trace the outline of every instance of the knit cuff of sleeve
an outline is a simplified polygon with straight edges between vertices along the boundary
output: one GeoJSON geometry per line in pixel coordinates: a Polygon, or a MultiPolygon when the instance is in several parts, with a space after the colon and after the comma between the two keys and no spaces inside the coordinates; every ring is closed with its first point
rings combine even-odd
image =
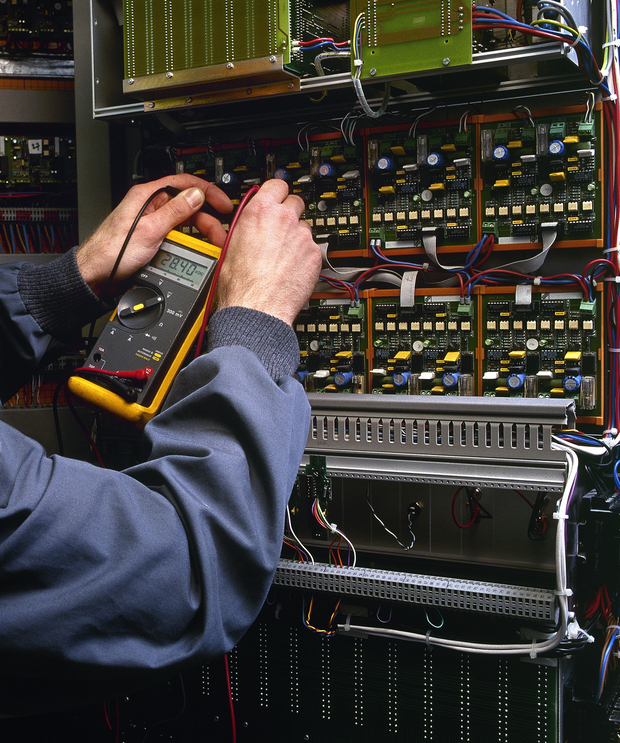
{"type": "Polygon", "coordinates": [[[277,381],[280,377],[293,375],[299,364],[299,346],[295,333],[289,325],[275,317],[259,311],[241,307],[229,307],[218,310],[209,321],[208,351],[225,346],[242,346],[256,354],[272,379],[277,381]]]}
{"type": "Polygon", "coordinates": [[[77,329],[111,309],[98,299],[83,279],[77,265],[76,256],[76,247],[59,258],[41,265],[23,263],[18,276],[18,288],[24,305],[41,328],[51,336],[62,341],[70,340],[77,329]]]}

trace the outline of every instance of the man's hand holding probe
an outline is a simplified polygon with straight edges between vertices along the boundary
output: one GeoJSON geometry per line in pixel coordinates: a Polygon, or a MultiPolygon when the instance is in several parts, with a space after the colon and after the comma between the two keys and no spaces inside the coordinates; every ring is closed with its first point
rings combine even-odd
{"type": "MultiPolygon", "coordinates": [[[[313,241],[309,225],[300,219],[304,209],[303,199],[288,193],[288,187],[283,181],[271,180],[266,182],[246,206],[236,225],[218,281],[218,308],[238,306],[261,311],[279,318],[290,325],[308,299],[317,281],[321,266],[321,251],[313,241]]],[[[170,185],[182,192],[172,198],[164,192],[156,196],[139,221],[118,269],[112,289],[113,295],[122,287],[122,283],[152,258],[167,233],[180,224],[192,222],[210,242],[221,247],[227,234],[216,218],[199,211],[205,200],[223,214],[227,214],[233,209],[230,200],[219,188],[194,176],[178,175],[133,187],[121,203],[77,251],[77,260],[82,276],[96,294],[100,294],[112,269],[124,240],[139,210],[150,195],[159,188],[170,185]]]]}

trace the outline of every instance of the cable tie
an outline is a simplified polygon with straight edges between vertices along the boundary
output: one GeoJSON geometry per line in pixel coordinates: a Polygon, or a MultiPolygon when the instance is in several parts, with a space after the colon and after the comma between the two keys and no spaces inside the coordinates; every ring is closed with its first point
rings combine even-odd
{"type": "Polygon", "coordinates": [[[337,529],[337,524],[333,523],[331,524],[330,525],[331,532],[332,534],[336,533],[337,529]]]}
{"type": "Polygon", "coordinates": [[[607,351],[611,353],[620,353],[620,348],[608,348],[607,351]]]}
{"type": "Polygon", "coordinates": [[[364,64],[363,60],[359,59],[354,59],[353,61],[353,65],[356,67],[360,67],[364,64]]]}
{"type": "Polygon", "coordinates": [[[601,252],[606,253],[616,252],[620,251],[620,247],[616,246],[617,247],[613,247],[605,249],[601,252]]]}
{"type": "Polygon", "coordinates": [[[568,588],[562,591],[556,589],[553,593],[557,596],[562,596],[569,597],[573,595],[573,591],[568,588]]]}
{"type": "Polygon", "coordinates": [[[613,283],[620,284],[620,275],[612,277],[605,277],[603,278],[603,282],[613,283]]]}
{"type": "Polygon", "coordinates": [[[603,436],[609,436],[614,437],[618,434],[618,430],[616,428],[612,428],[610,429],[604,430],[602,433],[603,436]]]}
{"type": "Polygon", "coordinates": [[[607,97],[603,97],[601,100],[602,102],[606,102],[608,101],[612,102],[617,100],[617,95],[615,94],[611,94],[607,97]]]}
{"type": "Polygon", "coordinates": [[[430,264],[429,263],[425,263],[422,265],[423,271],[427,272],[429,270],[430,266],[430,264]]]}
{"type": "Polygon", "coordinates": [[[350,631],[350,626],[351,614],[347,614],[346,619],[344,626],[344,631],[350,631]]]}
{"type": "Polygon", "coordinates": [[[602,44],[601,46],[604,48],[614,46],[616,47],[620,47],[620,39],[615,39],[615,40],[608,42],[602,44]]]}
{"type": "Polygon", "coordinates": [[[536,639],[533,639],[529,655],[531,659],[535,659],[537,656],[536,648],[535,647],[536,643],[536,639]]]}
{"type": "Polygon", "coordinates": [[[430,639],[431,630],[429,629],[426,634],[425,637],[425,641],[427,646],[429,647],[431,646],[430,639]]]}
{"type": "Polygon", "coordinates": [[[568,514],[561,514],[557,512],[554,512],[553,514],[553,518],[557,520],[567,520],[568,518],[568,514]]]}
{"type": "Polygon", "coordinates": [[[541,276],[536,276],[533,281],[534,285],[538,286],[541,284],[542,278],[541,276]]]}

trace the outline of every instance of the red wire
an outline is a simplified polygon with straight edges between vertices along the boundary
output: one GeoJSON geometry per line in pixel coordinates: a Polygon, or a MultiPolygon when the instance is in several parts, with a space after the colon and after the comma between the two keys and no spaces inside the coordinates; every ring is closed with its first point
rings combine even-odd
{"type": "Polygon", "coordinates": [[[258,185],[253,185],[244,196],[239,205],[232,220],[230,227],[215,270],[204,312],[203,320],[197,342],[194,358],[198,357],[201,351],[205,332],[212,303],[215,292],[216,283],[227,251],[232,234],[241,213],[249,200],[260,188],[258,185]]]}
{"type": "Polygon", "coordinates": [[[458,497],[460,493],[463,488],[459,487],[455,493],[452,503],[452,515],[454,522],[459,528],[463,529],[467,529],[471,527],[475,522],[478,516],[480,510],[476,503],[471,519],[466,525],[460,523],[456,515],[456,502],[458,497]]]}

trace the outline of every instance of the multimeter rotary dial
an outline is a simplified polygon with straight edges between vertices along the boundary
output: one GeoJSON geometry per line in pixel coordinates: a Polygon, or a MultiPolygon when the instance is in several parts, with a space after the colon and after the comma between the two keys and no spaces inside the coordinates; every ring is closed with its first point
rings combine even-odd
{"type": "Polygon", "coordinates": [[[155,289],[150,287],[132,287],[121,299],[118,306],[117,319],[122,325],[132,330],[139,330],[147,328],[159,320],[163,312],[164,304],[164,296],[155,289]]]}

